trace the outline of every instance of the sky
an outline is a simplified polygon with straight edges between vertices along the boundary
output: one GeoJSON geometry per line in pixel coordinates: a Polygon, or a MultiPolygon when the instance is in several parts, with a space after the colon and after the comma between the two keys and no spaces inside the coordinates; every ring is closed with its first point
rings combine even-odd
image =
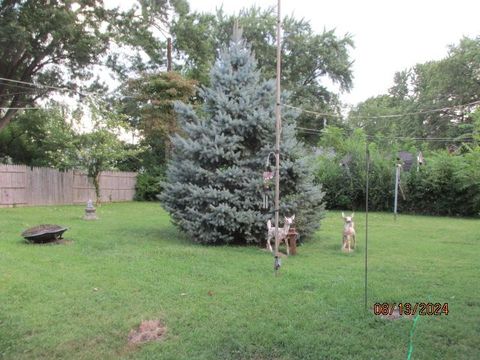
{"type": "MultiPolygon", "coordinates": [[[[336,29],[336,34],[342,36],[347,33],[352,35],[356,47],[349,52],[353,61],[354,87],[350,93],[341,95],[345,103],[354,104],[373,96],[386,93],[393,84],[393,77],[396,72],[426,61],[439,60],[447,56],[448,45],[457,44],[463,36],[475,37],[480,35],[480,0],[474,0],[405,0],[399,1],[383,0],[335,0],[331,1],[299,0],[282,0],[281,7],[283,15],[294,14],[296,18],[302,18],[309,20],[314,30],[319,33],[326,29],[336,29]]],[[[222,5],[226,13],[237,13],[241,8],[256,5],[264,8],[277,5],[277,0],[189,0],[191,11],[212,12],[222,5]]]]}

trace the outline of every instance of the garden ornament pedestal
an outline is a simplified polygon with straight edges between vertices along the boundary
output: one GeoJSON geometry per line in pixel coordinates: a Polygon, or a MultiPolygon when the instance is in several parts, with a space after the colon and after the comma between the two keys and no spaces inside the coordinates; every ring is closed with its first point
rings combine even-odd
{"type": "Polygon", "coordinates": [[[91,199],[89,200],[88,201],[85,210],[84,220],[97,220],[98,218],[96,214],[96,209],[93,205],[93,203],[91,199]]]}

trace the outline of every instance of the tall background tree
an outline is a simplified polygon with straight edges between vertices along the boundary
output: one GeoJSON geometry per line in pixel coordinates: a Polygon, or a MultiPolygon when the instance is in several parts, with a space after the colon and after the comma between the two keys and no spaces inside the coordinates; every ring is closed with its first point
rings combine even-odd
{"type": "Polygon", "coordinates": [[[188,10],[188,4],[182,0],[141,0],[134,3],[131,9],[122,12],[119,8],[107,9],[102,0],[9,0],[0,2],[0,79],[0,107],[10,108],[0,113],[0,131],[9,123],[20,108],[33,105],[35,101],[60,88],[71,89],[76,96],[82,88],[101,89],[101,81],[94,81],[94,66],[108,66],[121,76],[128,76],[129,72],[157,68],[163,64],[165,46],[160,45],[152,30],[168,23],[168,14],[188,10]],[[129,46],[129,54],[122,59],[115,50],[119,47],[129,46]],[[35,87],[22,83],[13,83],[3,79],[11,79],[28,83],[35,82],[45,86],[35,87]]]}
{"type": "MultiPolygon", "coordinates": [[[[275,93],[273,81],[264,81],[249,48],[237,28],[228,49],[223,50],[211,71],[210,85],[199,93],[205,102],[200,117],[191,107],[180,102],[175,106],[182,124],[182,134],[177,134],[173,139],[173,157],[168,167],[167,178],[161,200],[177,225],[195,241],[206,243],[260,243],[264,241],[266,221],[273,216],[273,204],[270,204],[269,214],[261,212],[263,180],[262,175],[267,157],[274,148],[274,97],[275,93]]],[[[294,113],[286,111],[284,115],[284,125],[282,133],[281,175],[281,215],[296,215],[295,224],[302,236],[308,236],[318,227],[323,212],[322,193],[320,187],[313,184],[313,175],[306,159],[303,146],[295,137],[294,113]]],[[[269,193],[271,200],[273,195],[270,189],[269,193]]]]}
{"type": "MultiPolygon", "coordinates": [[[[35,166],[50,166],[64,169],[78,167],[91,171],[94,163],[99,170],[114,167],[126,170],[137,170],[143,167],[154,168],[165,163],[165,141],[171,121],[164,124],[152,115],[156,110],[161,120],[166,120],[166,105],[157,103],[158,96],[164,96],[164,100],[180,89],[180,77],[170,79],[174,84],[172,89],[158,88],[163,75],[154,75],[165,69],[166,49],[166,33],[172,18],[183,12],[188,12],[188,3],[184,0],[141,0],[130,2],[130,7],[115,8],[107,7],[102,0],[52,0],[46,1],[16,0],[0,2],[0,47],[2,55],[0,62],[0,107],[10,108],[0,111],[0,159],[35,166]],[[73,113],[83,114],[94,113],[101,106],[104,117],[123,119],[126,113],[118,110],[119,103],[105,96],[106,90],[119,83],[111,80],[123,81],[132,93],[129,99],[134,99],[143,118],[139,121],[141,136],[146,139],[138,145],[127,145],[115,139],[117,131],[112,124],[81,136],[72,126],[73,113]],[[76,110],[57,111],[52,101],[46,110],[17,111],[18,107],[45,107],[45,99],[54,95],[67,96],[76,100],[76,110]],[[143,151],[120,161],[118,154],[128,155],[138,148],[143,151]],[[110,152],[114,160],[110,162],[100,159],[110,152]],[[146,95],[146,82],[154,93],[151,98],[146,95]],[[91,154],[95,159],[90,161],[91,154]]],[[[139,116],[130,118],[132,126],[139,116]]],[[[88,124],[88,117],[82,118],[88,124]]]]}
{"type": "MultiPolygon", "coordinates": [[[[309,22],[303,19],[299,20],[287,15],[283,20],[282,64],[282,86],[291,93],[289,104],[319,112],[340,115],[340,102],[338,96],[338,91],[348,91],[352,85],[351,61],[349,57],[349,51],[353,46],[352,38],[348,34],[338,37],[332,29],[319,34],[314,32],[309,22]],[[332,91],[329,83],[336,84],[337,91],[332,91]]],[[[239,11],[238,16],[225,14],[221,9],[215,14],[193,12],[179,16],[173,23],[172,32],[177,55],[184,63],[178,68],[188,76],[198,80],[203,86],[209,83],[209,70],[224,45],[228,44],[230,31],[237,20],[244,31],[244,37],[251,45],[265,80],[274,77],[276,62],[275,50],[276,28],[276,16],[274,8],[263,9],[253,7],[239,11]]],[[[300,127],[319,128],[323,127],[323,119],[303,112],[296,121],[300,127]]],[[[301,134],[302,138],[313,145],[318,141],[318,134],[301,134]]]]}
{"type": "Polygon", "coordinates": [[[450,46],[445,58],[426,62],[398,72],[394,76],[393,85],[386,94],[370,98],[356,106],[349,114],[347,124],[349,131],[337,134],[334,146],[331,141],[333,132],[327,131],[319,144],[322,148],[318,161],[320,169],[317,174],[317,180],[325,185],[329,207],[336,208],[361,205],[365,199],[363,183],[352,182],[351,194],[345,189],[339,188],[337,184],[348,183],[350,179],[361,179],[364,162],[359,155],[365,151],[354,147],[349,140],[361,129],[363,134],[369,135],[371,162],[371,189],[378,189],[371,192],[370,207],[377,210],[392,210],[392,193],[397,155],[400,150],[411,152],[414,159],[420,150],[426,159],[423,165],[401,173],[402,190],[399,205],[400,211],[442,215],[479,215],[480,177],[477,166],[480,156],[478,144],[480,100],[480,37],[461,39],[457,44],[450,46]],[[352,162],[348,171],[337,164],[347,156],[352,162]]]}
{"type": "Polygon", "coordinates": [[[125,95],[119,102],[119,111],[138,132],[140,137],[139,144],[142,148],[139,158],[138,168],[134,169],[140,171],[137,181],[137,190],[136,195],[138,200],[157,200],[156,196],[161,192],[160,182],[164,179],[166,165],[171,149],[170,136],[179,130],[176,115],[173,107],[175,101],[193,102],[196,92],[195,81],[186,79],[176,72],[157,72],[155,73],[146,73],[139,77],[127,81],[122,91],[125,95]]]}
{"type": "Polygon", "coordinates": [[[444,59],[418,64],[411,68],[395,73],[394,84],[387,94],[371,98],[357,105],[350,114],[349,123],[354,127],[362,127],[371,135],[378,133],[410,137],[444,137],[451,138],[469,136],[474,128],[474,121],[473,112],[479,106],[480,96],[480,37],[461,39],[458,44],[450,46],[447,55],[444,59]],[[392,118],[375,118],[379,116],[404,113],[404,116],[392,118]],[[408,113],[419,113],[421,114],[408,115],[408,113]],[[463,106],[472,103],[476,104],[463,106]]]}

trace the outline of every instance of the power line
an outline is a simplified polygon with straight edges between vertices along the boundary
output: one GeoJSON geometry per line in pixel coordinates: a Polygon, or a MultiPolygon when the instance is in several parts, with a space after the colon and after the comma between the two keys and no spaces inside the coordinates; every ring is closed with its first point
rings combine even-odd
{"type": "MultiPolygon", "coordinates": [[[[9,82],[13,83],[18,84],[28,85],[36,87],[36,89],[50,89],[60,91],[66,91],[75,93],[82,96],[90,95],[97,96],[102,96],[99,93],[91,91],[80,91],[76,89],[73,89],[65,87],[61,87],[49,85],[41,84],[30,82],[11,79],[0,77],[0,81],[9,82]]],[[[35,88],[20,85],[8,84],[1,84],[6,85],[12,86],[21,87],[34,90],[35,88]]]]}
{"type": "MultiPolygon", "coordinates": [[[[475,140],[472,138],[466,138],[462,139],[454,138],[433,138],[423,137],[425,138],[419,137],[391,137],[391,139],[409,141],[415,141],[436,142],[471,142],[475,140]]],[[[366,136],[370,139],[374,139],[377,137],[370,135],[366,136]]],[[[383,139],[387,139],[389,138],[385,138],[383,139]]]]}
{"type": "Polygon", "coordinates": [[[17,80],[0,77],[0,80],[4,81],[11,82],[19,84],[22,84],[34,86],[42,88],[48,88],[57,90],[62,91],[69,91],[78,92],[78,91],[64,87],[59,87],[48,85],[41,84],[30,82],[17,80]]]}
{"type": "Polygon", "coordinates": [[[1,81],[3,81],[0,85],[5,86],[17,88],[22,89],[26,89],[34,91],[34,90],[38,90],[38,88],[34,88],[36,87],[22,85],[11,83],[6,82],[2,80],[0,80],[1,81]]]}
{"type": "Polygon", "coordinates": [[[42,109],[41,107],[0,107],[1,110],[37,110],[42,109]]]}
{"type": "MultiPolygon", "coordinates": [[[[399,136],[395,137],[391,137],[383,136],[384,139],[395,139],[402,140],[423,141],[441,141],[462,142],[469,142],[474,140],[473,138],[469,138],[459,139],[458,137],[452,138],[442,137],[444,138],[438,137],[440,138],[436,138],[408,137],[403,137],[399,136]]],[[[373,139],[378,138],[378,136],[372,135],[366,135],[368,138],[373,139]]]]}
{"type": "MultiPolygon", "coordinates": [[[[432,113],[461,108],[472,106],[480,104],[480,100],[464,104],[427,110],[422,110],[415,112],[409,112],[398,114],[383,115],[371,116],[354,116],[348,118],[352,119],[371,119],[394,118],[414,115],[418,115],[432,113]]],[[[317,111],[306,110],[302,108],[290,105],[284,104],[282,106],[291,108],[299,110],[306,113],[313,114],[319,116],[326,116],[338,118],[343,118],[343,116],[334,114],[315,112],[317,111]]]]}
{"type": "MultiPolygon", "coordinates": [[[[0,77],[0,81],[4,81],[1,85],[4,85],[33,90],[36,89],[28,86],[33,86],[39,88],[73,92],[80,95],[91,94],[98,96],[100,95],[95,92],[81,92],[77,90],[68,88],[35,83],[31,82],[17,80],[0,77]],[[8,82],[15,83],[10,85],[8,82]]],[[[472,106],[480,104],[480,100],[464,104],[427,110],[422,110],[415,112],[409,112],[400,114],[396,114],[372,116],[358,116],[348,117],[351,119],[371,119],[394,118],[415,115],[425,114],[472,106]]],[[[465,139],[461,140],[454,138],[422,138],[400,137],[388,137],[391,139],[397,139],[419,141],[470,141],[473,139],[465,139]]],[[[341,118],[343,116],[326,113],[317,112],[286,104],[281,104],[281,106],[299,110],[305,113],[313,114],[319,116],[341,118]]],[[[318,134],[323,133],[324,129],[307,128],[301,127],[296,127],[295,129],[301,132],[312,134],[318,134]]],[[[39,109],[41,108],[29,107],[1,107],[0,109],[7,110],[22,110],[39,109]]],[[[11,94],[5,94],[2,96],[12,96],[15,94],[22,94],[20,93],[13,93],[11,94]]],[[[368,138],[376,137],[378,136],[367,135],[368,138]]]]}
{"type": "Polygon", "coordinates": [[[16,92],[12,93],[8,93],[0,95],[0,98],[4,97],[8,97],[18,95],[30,95],[33,93],[31,92],[16,92]]]}
{"type": "MultiPolygon", "coordinates": [[[[364,135],[370,139],[375,139],[382,138],[386,140],[393,139],[397,140],[414,141],[433,141],[456,142],[470,142],[474,140],[474,139],[470,137],[461,139],[457,137],[453,138],[443,137],[417,137],[395,136],[388,136],[368,135],[364,135]]],[[[324,133],[324,129],[305,128],[301,127],[294,127],[298,131],[310,134],[319,134],[324,133]]]]}

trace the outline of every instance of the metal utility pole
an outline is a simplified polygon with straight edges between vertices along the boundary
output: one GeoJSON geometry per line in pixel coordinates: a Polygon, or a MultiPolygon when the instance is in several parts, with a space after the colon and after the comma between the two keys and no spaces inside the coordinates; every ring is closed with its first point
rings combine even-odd
{"type": "Polygon", "coordinates": [[[366,173],[365,204],[365,247],[364,270],[364,301],[365,309],[367,312],[368,306],[368,223],[369,201],[369,182],[370,160],[370,156],[368,144],[368,139],[366,142],[366,173]]]}
{"type": "Polygon", "coordinates": [[[394,202],[394,220],[396,220],[397,216],[398,195],[399,180],[400,176],[400,172],[401,164],[397,164],[396,167],[395,183],[394,202]]]}
{"type": "Polygon", "coordinates": [[[275,174],[275,199],[274,203],[275,215],[275,250],[274,254],[275,260],[274,265],[275,273],[276,275],[280,266],[279,249],[279,209],[280,209],[279,202],[280,181],[279,180],[280,156],[280,146],[281,124],[281,46],[281,0],[278,0],[277,13],[277,55],[276,78],[276,106],[275,110],[276,120],[276,134],[275,157],[276,161],[275,174]]]}
{"type": "Polygon", "coordinates": [[[168,38],[167,39],[167,70],[168,72],[172,71],[172,41],[170,37],[168,38]]]}

